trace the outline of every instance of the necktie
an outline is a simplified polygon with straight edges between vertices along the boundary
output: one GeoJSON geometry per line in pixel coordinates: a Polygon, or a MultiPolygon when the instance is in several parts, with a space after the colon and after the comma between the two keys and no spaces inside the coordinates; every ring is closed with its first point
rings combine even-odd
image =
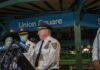
{"type": "Polygon", "coordinates": [[[41,53],[42,46],[44,42],[43,40],[40,46],[39,51],[37,55],[35,63],[35,67],[39,66],[38,65],[38,63],[41,53]]]}

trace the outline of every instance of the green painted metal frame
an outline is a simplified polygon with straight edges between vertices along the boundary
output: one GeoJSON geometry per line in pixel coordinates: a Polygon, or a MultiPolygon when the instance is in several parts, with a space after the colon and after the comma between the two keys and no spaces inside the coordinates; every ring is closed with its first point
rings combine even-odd
{"type": "Polygon", "coordinates": [[[21,3],[33,1],[41,1],[39,0],[10,0],[0,3],[0,8],[2,8],[13,5],[19,3],[21,3]]]}
{"type": "Polygon", "coordinates": [[[75,14],[74,12],[75,17],[74,30],[75,42],[76,56],[76,70],[83,70],[82,65],[82,55],[81,42],[81,30],[80,21],[80,17],[81,11],[84,5],[85,1],[86,0],[79,0],[78,3],[77,5],[76,3],[75,10],[75,14]]]}

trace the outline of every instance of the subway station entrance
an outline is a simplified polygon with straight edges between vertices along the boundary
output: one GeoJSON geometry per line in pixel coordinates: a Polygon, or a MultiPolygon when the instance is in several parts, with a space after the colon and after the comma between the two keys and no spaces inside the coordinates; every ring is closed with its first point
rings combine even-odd
{"type": "MultiPolygon", "coordinates": [[[[48,23],[53,29],[52,36],[59,40],[59,41],[61,44],[61,55],[60,66],[61,70],[92,70],[92,53],[91,53],[93,41],[97,31],[100,26],[100,0],[1,0],[0,3],[0,46],[4,45],[3,44],[3,37],[5,34],[6,33],[14,32],[18,33],[18,31],[22,28],[26,28],[29,32],[30,37],[35,38],[36,38],[36,42],[38,40],[37,31],[36,29],[40,22],[42,21],[48,23]]],[[[3,57],[1,56],[0,56],[1,58],[3,57]]],[[[0,49],[2,51],[1,48],[0,49]]],[[[2,52],[0,53],[2,54],[2,52]]]]}

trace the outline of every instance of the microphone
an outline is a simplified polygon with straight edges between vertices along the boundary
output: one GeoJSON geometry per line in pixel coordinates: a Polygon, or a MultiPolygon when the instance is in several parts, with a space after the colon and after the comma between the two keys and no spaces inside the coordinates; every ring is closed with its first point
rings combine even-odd
{"type": "Polygon", "coordinates": [[[11,48],[13,42],[13,38],[11,37],[7,37],[5,40],[5,44],[3,48],[1,48],[6,50],[4,54],[3,55],[2,60],[1,58],[0,63],[2,63],[6,55],[9,51],[11,48]]]}

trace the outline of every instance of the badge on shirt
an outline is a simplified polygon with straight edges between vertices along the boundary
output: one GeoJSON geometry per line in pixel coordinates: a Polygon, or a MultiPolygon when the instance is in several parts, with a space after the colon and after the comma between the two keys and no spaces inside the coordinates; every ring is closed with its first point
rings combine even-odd
{"type": "Polygon", "coordinates": [[[57,43],[52,43],[52,46],[55,50],[57,47],[57,43]]]}
{"type": "Polygon", "coordinates": [[[49,45],[51,41],[50,39],[45,46],[45,47],[43,48],[48,49],[49,45]]]}

